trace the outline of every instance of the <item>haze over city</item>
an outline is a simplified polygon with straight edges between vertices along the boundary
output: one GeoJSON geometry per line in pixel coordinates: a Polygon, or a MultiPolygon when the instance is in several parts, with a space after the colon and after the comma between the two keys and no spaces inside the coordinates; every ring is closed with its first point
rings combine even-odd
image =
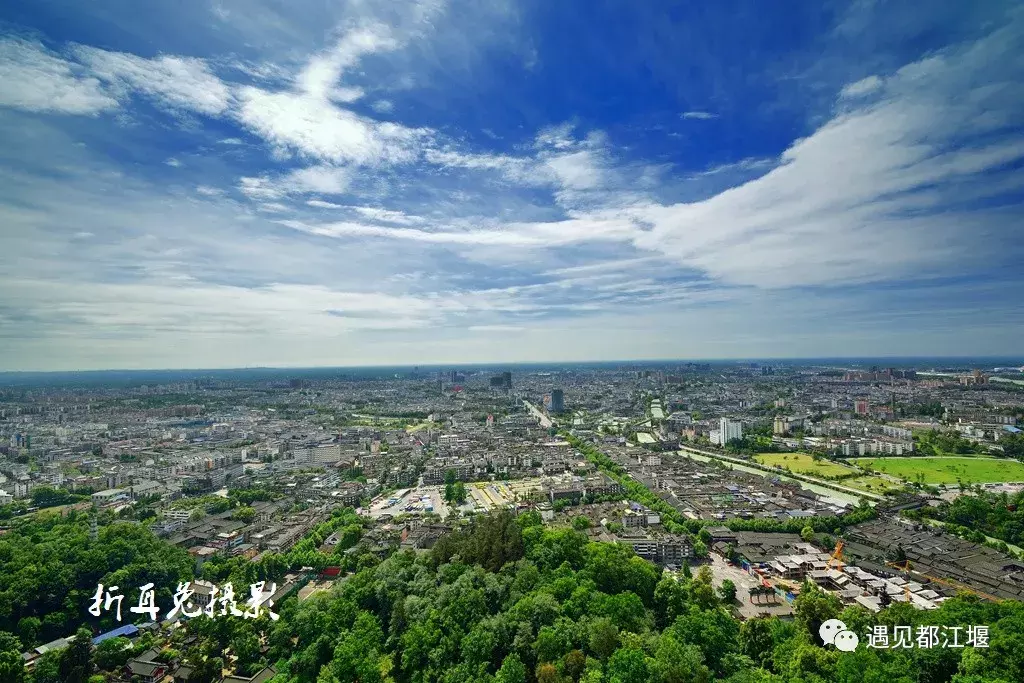
{"type": "Polygon", "coordinates": [[[1024,325],[1021,210],[1024,20],[1018,2],[937,3],[924,12],[914,2],[788,2],[767,17],[743,1],[688,8],[660,3],[426,2],[153,2],[140,14],[113,0],[76,4],[44,1],[5,3],[0,18],[0,370],[346,365],[682,358],[768,358],[836,356],[999,355],[1018,353],[1024,325]]]}

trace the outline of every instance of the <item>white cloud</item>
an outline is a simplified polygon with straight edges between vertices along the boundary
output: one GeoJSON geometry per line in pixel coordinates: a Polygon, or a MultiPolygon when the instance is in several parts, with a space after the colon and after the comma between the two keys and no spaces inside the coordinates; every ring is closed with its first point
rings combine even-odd
{"type": "Polygon", "coordinates": [[[12,37],[0,38],[0,105],[36,112],[89,115],[117,108],[119,104],[116,98],[103,87],[99,80],[83,72],[81,68],[46,49],[42,44],[12,37]]]}
{"type": "Polygon", "coordinates": [[[358,213],[368,219],[405,225],[409,225],[422,222],[424,219],[418,216],[412,216],[400,211],[396,211],[373,207],[352,207],[358,213]]]}
{"type": "Polygon", "coordinates": [[[572,135],[576,125],[570,122],[567,122],[559,125],[547,127],[541,130],[535,138],[535,147],[542,148],[567,149],[575,146],[576,142],[572,135]]]}
{"type": "Polygon", "coordinates": [[[434,165],[480,171],[498,171],[512,179],[519,180],[525,180],[529,172],[535,164],[531,160],[523,158],[497,154],[484,154],[464,152],[451,148],[440,149],[429,148],[424,151],[423,156],[425,160],[434,165]]]}
{"type": "Polygon", "coordinates": [[[294,170],[285,177],[285,184],[298,192],[307,192],[323,194],[339,194],[345,191],[351,181],[351,173],[349,169],[329,166],[315,166],[294,170]]]}
{"type": "Polygon", "coordinates": [[[170,108],[193,111],[203,114],[214,116],[224,113],[231,104],[230,88],[210,71],[205,61],[196,58],[161,55],[150,60],[129,53],[111,52],[88,46],[76,46],[73,51],[77,58],[88,67],[91,73],[111,86],[126,92],[132,90],[151,96],[170,108]]]}
{"type": "Polygon", "coordinates": [[[716,118],[718,115],[713,113],[702,111],[688,111],[681,114],[682,119],[699,120],[708,120],[716,118]]]}
{"type": "Polygon", "coordinates": [[[306,202],[307,205],[315,208],[328,209],[343,209],[348,208],[344,205],[324,201],[320,200],[310,200],[306,202]]]}
{"type": "Polygon", "coordinates": [[[309,158],[339,163],[344,162],[365,165],[377,165],[409,161],[417,156],[417,144],[430,134],[426,129],[414,129],[391,123],[379,123],[339,107],[326,100],[308,95],[289,92],[268,92],[251,86],[239,89],[240,108],[237,115],[242,124],[280,150],[292,151],[309,158]]]}
{"type": "MultiPolygon", "coordinates": [[[[278,176],[244,177],[240,179],[239,190],[249,198],[258,201],[280,199],[293,194],[338,194],[344,192],[350,182],[351,176],[349,169],[324,165],[296,169],[278,176]]],[[[313,207],[318,205],[309,202],[313,207]]]]}
{"type": "MultiPolygon", "coordinates": [[[[572,137],[573,123],[542,129],[534,139],[535,156],[515,156],[500,154],[482,154],[462,151],[450,146],[441,149],[429,148],[424,151],[424,160],[439,166],[477,171],[496,171],[510,181],[525,186],[540,186],[551,185],[568,192],[595,190],[606,186],[610,180],[605,137],[594,132],[581,142],[572,137]]],[[[572,195],[565,195],[561,199],[571,200],[572,195]]]]}
{"type": "Polygon", "coordinates": [[[746,172],[762,170],[769,168],[778,162],[774,159],[749,157],[736,162],[715,166],[701,173],[701,175],[707,176],[714,175],[736,171],[746,172]]]}
{"type": "Polygon", "coordinates": [[[239,182],[239,191],[252,200],[262,200],[277,199],[283,197],[287,192],[276,184],[266,177],[242,177],[239,182]]]}
{"type": "Polygon", "coordinates": [[[348,221],[323,224],[308,224],[302,221],[288,220],[279,221],[282,225],[309,234],[337,238],[369,237],[438,244],[495,247],[544,248],[593,241],[616,241],[627,242],[640,234],[637,227],[630,219],[613,217],[597,218],[586,217],[546,223],[510,223],[491,229],[477,228],[460,231],[442,230],[437,231],[409,228],[394,228],[348,221]]]}
{"type": "Polygon", "coordinates": [[[410,162],[418,157],[420,147],[432,136],[432,131],[422,128],[412,128],[359,115],[339,105],[355,101],[363,97],[363,89],[340,83],[346,71],[356,66],[364,56],[397,49],[402,43],[388,26],[380,23],[350,29],[329,49],[310,58],[293,81],[294,89],[273,91],[251,86],[240,87],[237,92],[240,103],[235,115],[241,124],[268,142],[280,152],[292,152],[304,157],[328,162],[376,166],[410,162]]]}
{"type": "Polygon", "coordinates": [[[847,85],[840,91],[840,96],[844,98],[854,98],[859,97],[876,92],[882,88],[884,82],[877,76],[873,75],[847,85]]]}
{"type": "Polygon", "coordinates": [[[400,44],[392,35],[387,26],[379,24],[363,27],[347,32],[331,49],[312,58],[301,72],[296,79],[296,87],[316,99],[350,102],[361,97],[361,91],[354,89],[338,89],[338,82],[344,71],[358,64],[361,58],[366,55],[397,48],[400,44]]]}
{"type": "MultiPolygon", "coordinates": [[[[982,265],[972,245],[987,239],[998,240],[1006,218],[996,212],[977,209],[967,212],[944,208],[963,193],[982,193],[999,185],[990,183],[1005,165],[1024,158],[1024,136],[1006,131],[987,148],[964,147],[960,142],[992,105],[985,61],[970,57],[979,51],[992,58],[986,43],[1000,40],[998,32],[978,45],[911,64],[883,83],[872,84],[881,95],[878,100],[843,111],[804,140],[797,141],[782,155],[781,164],[765,175],[700,202],[635,207],[626,212],[653,227],[636,240],[637,247],[658,251],[729,284],[781,287],[889,280],[954,272],[982,265]]],[[[1020,120],[1019,111],[1005,109],[1001,112],[1020,120]]]]}
{"type": "Polygon", "coordinates": [[[560,185],[568,189],[581,190],[591,190],[602,186],[605,181],[605,172],[600,161],[595,153],[589,149],[566,154],[553,156],[546,159],[544,163],[552,172],[560,185]]]}
{"type": "Polygon", "coordinates": [[[334,210],[345,210],[350,211],[362,217],[373,221],[403,225],[412,225],[425,222],[423,217],[406,214],[401,211],[390,210],[376,207],[344,205],[320,200],[311,200],[306,202],[307,205],[316,208],[334,210]]]}
{"type": "Polygon", "coordinates": [[[179,168],[185,165],[179,159],[171,157],[165,160],[164,164],[175,168],[179,168]]]}
{"type": "MultiPolygon", "coordinates": [[[[80,160],[106,143],[94,121],[68,138],[89,140],[89,149],[57,149],[47,133],[24,137],[47,147],[31,151],[36,168],[0,169],[1,252],[19,254],[18,263],[0,261],[0,317],[39,316],[32,343],[6,339],[0,363],[64,362],[77,366],[200,364],[390,362],[400,359],[537,359],[560,353],[598,357],[751,354],[804,355],[844,349],[892,353],[891,338],[920,354],[954,346],[923,334],[936,302],[833,285],[882,281],[896,285],[909,278],[981,272],[1012,247],[1019,203],[1007,201],[1024,183],[1014,165],[1024,158],[1019,101],[1022,65],[1012,59],[1014,40],[987,40],[848,85],[837,95],[833,117],[775,159],[750,158],[673,179],[671,165],[645,165],[622,127],[615,130],[622,149],[570,122],[542,129],[530,143],[511,130],[491,150],[461,142],[459,130],[406,128],[352,112],[343,105],[366,97],[367,111],[391,114],[390,101],[378,98],[410,77],[407,60],[432,53],[384,54],[412,41],[407,25],[380,29],[355,22],[331,47],[303,61],[300,52],[274,52],[278,65],[232,67],[229,59],[204,61],[178,57],[145,58],[95,50],[87,61],[103,78],[37,44],[18,57],[15,84],[38,72],[41,93],[17,91],[21,109],[94,114],[142,93],[173,113],[201,112],[222,119],[217,124],[179,115],[188,134],[208,125],[198,146],[152,144],[151,160],[159,165],[170,153],[188,161],[177,183],[126,198],[145,178],[113,153],[104,165],[80,160]],[[253,154],[212,154],[210,141],[241,146],[241,128],[260,136],[275,153],[266,166],[253,166],[253,154]],[[236,187],[251,203],[225,197],[218,181],[239,176],[236,187]],[[890,334],[911,322],[932,346],[890,334]],[[82,107],[75,98],[90,89],[101,100],[82,107]],[[381,74],[385,60],[397,75],[381,74]]],[[[988,347],[983,311],[944,303],[935,330],[954,321],[988,347]]],[[[1007,332],[1021,317],[1009,309],[999,317],[1001,348],[1013,348],[1007,332]]],[[[133,137],[150,121],[144,110],[133,122],[133,137]]],[[[706,121],[715,113],[668,114],[706,121]]],[[[4,142],[16,138],[0,116],[4,142]]],[[[19,126],[45,118],[14,115],[19,126]]],[[[294,48],[289,26],[279,47],[294,48]]]]}
{"type": "Polygon", "coordinates": [[[89,334],[102,336],[105,332],[131,330],[131,338],[168,337],[167,331],[190,321],[181,336],[213,334],[236,337],[255,331],[279,335],[336,333],[370,329],[386,329],[424,324],[446,310],[466,310],[471,301],[451,301],[438,304],[424,298],[397,296],[374,292],[340,291],[313,285],[275,284],[259,288],[214,285],[185,278],[172,285],[155,280],[139,282],[128,288],[110,284],[81,282],[74,292],[63,291],[53,283],[30,279],[0,280],[13,291],[30,298],[51,314],[63,316],[90,330],[89,334]],[[205,303],[200,308],[193,305],[199,300],[205,303]],[[120,305],[109,305],[117,299],[120,305]]]}

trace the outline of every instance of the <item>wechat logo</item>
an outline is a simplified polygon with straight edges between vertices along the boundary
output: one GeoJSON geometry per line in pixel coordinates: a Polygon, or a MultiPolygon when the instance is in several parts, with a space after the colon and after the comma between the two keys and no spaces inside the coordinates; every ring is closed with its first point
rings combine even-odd
{"type": "Polygon", "coordinates": [[[819,635],[825,645],[832,644],[840,651],[851,652],[855,650],[859,643],[859,638],[855,633],[847,629],[845,623],[838,619],[829,619],[821,624],[819,631],[819,635]]]}

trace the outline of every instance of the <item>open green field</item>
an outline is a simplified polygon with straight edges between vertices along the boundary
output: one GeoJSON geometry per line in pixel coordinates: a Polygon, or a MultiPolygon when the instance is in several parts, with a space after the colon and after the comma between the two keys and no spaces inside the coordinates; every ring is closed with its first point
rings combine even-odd
{"type": "Polygon", "coordinates": [[[839,477],[852,474],[856,471],[851,468],[826,460],[815,461],[811,455],[804,453],[795,452],[791,453],[766,453],[754,456],[754,460],[761,464],[769,466],[778,466],[789,470],[793,473],[824,477],[839,477]]]}
{"type": "Polygon", "coordinates": [[[422,430],[430,429],[437,426],[437,423],[432,422],[428,421],[425,421],[418,424],[409,425],[405,427],[407,433],[412,433],[417,431],[422,430]]]}
{"type": "Polygon", "coordinates": [[[842,480],[840,483],[845,486],[877,494],[884,494],[890,491],[896,491],[902,488],[902,484],[874,475],[866,475],[842,480]]]}
{"type": "Polygon", "coordinates": [[[865,467],[913,482],[919,480],[919,475],[923,476],[924,484],[955,484],[958,479],[966,483],[1024,482],[1024,464],[1011,460],[973,456],[962,457],[891,457],[850,459],[858,466],[865,467]]]}

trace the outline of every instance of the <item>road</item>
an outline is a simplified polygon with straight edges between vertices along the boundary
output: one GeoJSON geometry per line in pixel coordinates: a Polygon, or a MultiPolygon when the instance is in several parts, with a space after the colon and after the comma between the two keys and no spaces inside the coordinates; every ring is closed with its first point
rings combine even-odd
{"type": "Polygon", "coordinates": [[[549,429],[553,424],[551,419],[547,416],[529,401],[523,400],[524,406],[529,410],[537,417],[538,417],[542,426],[549,429]]]}

